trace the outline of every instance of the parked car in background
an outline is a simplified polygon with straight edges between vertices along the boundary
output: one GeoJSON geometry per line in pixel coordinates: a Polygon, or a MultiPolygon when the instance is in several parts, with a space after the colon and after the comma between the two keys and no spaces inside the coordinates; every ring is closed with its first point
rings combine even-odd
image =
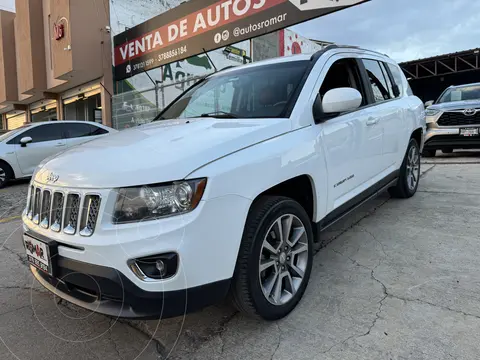
{"type": "Polygon", "coordinates": [[[31,182],[26,209],[23,214],[24,241],[33,274],[43,286],[60,297],[85,308],[116,317],[155,318],[181,315],[221,301],[229,292],[237,308],[246,314],[270,320],[282,318],[295,308],[304,293],[312,270],[315,235],[381,191],[388,189],[395,198],[410,198],[416,193],[420,179],[420,157],[425,127],[425,109],[421,100],[412,95],[405,77],[397,64],[385,55],[357,48],[331,46],[315,54],[278,58],[220,71],[201,80],[173,102],[151,123],[111,135],[103,142],[96,140],[67,151],[41,164],[31,182]],[[28,251],[31,244],[44,250],[45,258],[28,251]]]}
{"type": "Polygon", "coordinates": [[[71,147],[117,131],[101,124],[82,121],[57,121],[49,122],[31,123],[6,133],[0,136],[0,188],[6,185],[9,180],[28,177],[32,176],[33,172],[40,162],[46,158],[71,147]]]}
{"type": "Polygon", "coordinates": [[[436,101],[430,101],[425,104],[427,108],[426,113],[427,131],[425,144],[423,152],[423,156],[428,157],[432,157],[436,155],[436,151],[440,150],[444,153],[452,153],[454,149],[480,149],[480,83],[476,83],[467,85],[453,86],[446,89],[436,101]]]}

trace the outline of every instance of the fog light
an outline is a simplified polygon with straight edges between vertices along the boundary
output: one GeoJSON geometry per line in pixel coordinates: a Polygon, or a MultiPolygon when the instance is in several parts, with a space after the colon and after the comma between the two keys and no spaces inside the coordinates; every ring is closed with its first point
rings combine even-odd
{"type": "Polygon", "coordinates": [[[160,280],[170,278],[176,274],[178,266],[178,255],[175,253],[167,253],[136,259],[132,259],[127,263],[136,276],[145,281],[154,280],[160,280]]]}
{"type": "Polygon", "coordinates": [[[160,276],[163,277],[166,275],[166,267],[165,263],[161,260],[157,260],[156,263],[156,268],[158,271],[160,276]]]}

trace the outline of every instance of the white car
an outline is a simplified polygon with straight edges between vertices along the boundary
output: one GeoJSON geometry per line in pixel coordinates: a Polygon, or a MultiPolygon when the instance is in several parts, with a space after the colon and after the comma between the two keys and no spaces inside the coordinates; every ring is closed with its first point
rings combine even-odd
{"type": "Polygon", "coordinates": [[[117,131],[101,124],[82,121],[60,121],[56,122],[47,122],[31,123],[17,129],[8,132],[0,136],[0,188],[6,185],[9,180],[33,176],[32,175],[35,169],[40,163],[44,159],[68,148],[117,131]]]}
{"type": "Polygon", "coordinates": [[[297,305],[307,286],[312,267],[314,242],[320,241],[318,233],[383,189],[388,189],[394,197],[407,198],[416,194],[420,174],[420,156],[425,130],[425,111],[422,102],[411,94],[406,78],[393,60],[378,53],[350,47],[331,46],[311,56],[301,55],[274,59],[224,70],[205,78],[189,89],[151,123],[76,147],[39,166],[31,183],[27,206],[23,215],[24,231],[23,239],[33,275],[45,288],[70,302],[99,313],[128,318],[154,318],[181,315],[218,302],[230,293],[234,303],[244,313],[271,320],[283,317],[297,305]]]}

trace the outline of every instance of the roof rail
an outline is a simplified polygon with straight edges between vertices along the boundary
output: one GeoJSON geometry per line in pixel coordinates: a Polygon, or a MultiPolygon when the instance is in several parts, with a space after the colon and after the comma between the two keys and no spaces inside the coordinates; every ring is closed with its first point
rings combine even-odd
{"type": "MultiPolygon", "coordinates": [[[[327,51],[332,49],[341,48],[350,49],[354,49],[371,52],[374,53],[384,56],[389,57],[387,54],[384,54],[377,51],[366,49],[362,48],[358,46],[346,45],[341,45],[333,44],[325,47],[324,49],[320,50],[319,51],[319,52],[323,51],[327,51]]],[[[317,53],[313,54],[316,55],[316,54],[317,53]]]]}

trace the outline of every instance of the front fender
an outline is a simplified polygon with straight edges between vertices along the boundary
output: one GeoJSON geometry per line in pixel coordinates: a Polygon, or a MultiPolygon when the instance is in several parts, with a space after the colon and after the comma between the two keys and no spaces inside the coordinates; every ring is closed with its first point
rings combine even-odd
{"type": "Polygon", "coordinates": [[[229,195],[237,195],[253,201],[256,197],[272,187],[290,179],[303,175],[309,176],[315,192],[314,197],[314,221],[324,216],[326,209],[327,174],[323,149],[315,147],[315,135],[311,125],[278,137],[263,142],[217,160],[198,169],[189,175],[189,178],[207,177],[208,181],[204,196],[206,200],[229,195]]]}

